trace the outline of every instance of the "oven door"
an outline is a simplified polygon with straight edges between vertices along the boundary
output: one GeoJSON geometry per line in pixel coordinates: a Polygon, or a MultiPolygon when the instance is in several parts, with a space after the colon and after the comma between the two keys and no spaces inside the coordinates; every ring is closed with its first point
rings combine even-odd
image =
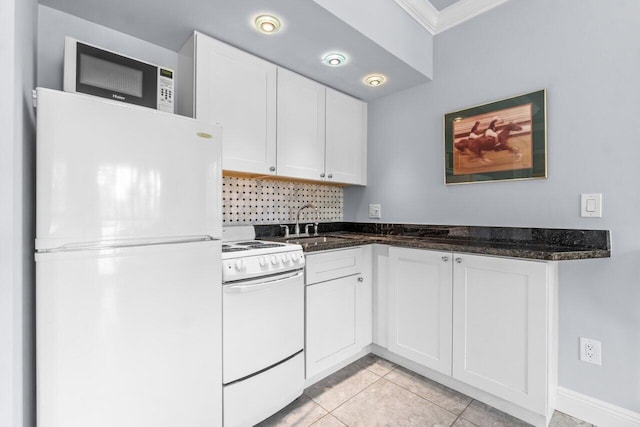
{"type": "Polygon", "coordinates": [[[275,365],[302,350],[304,346],[304,290],[303,269],[284,274],[223,285],[223,381],[225,385],[256,373],[275,365]]]}

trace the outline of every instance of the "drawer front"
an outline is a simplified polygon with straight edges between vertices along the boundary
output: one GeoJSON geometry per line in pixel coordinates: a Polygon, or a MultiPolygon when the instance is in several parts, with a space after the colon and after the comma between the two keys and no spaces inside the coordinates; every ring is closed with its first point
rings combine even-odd
{"type": "Polygon", "coordinates": [[[362,273],[363,267],[363,256],[361,247],[355,248],[307,255],[305,272],[307,285],[356,274],[362,273]]]}
{"type": "Polygon", "coordinates": [[[224,427],[244,427],[254,425],[282,409],[302,394],[304,386],[304,353],[301,352],[292,358],[251,377],[224,387],[223,391],[224,401],[224,427]]]}

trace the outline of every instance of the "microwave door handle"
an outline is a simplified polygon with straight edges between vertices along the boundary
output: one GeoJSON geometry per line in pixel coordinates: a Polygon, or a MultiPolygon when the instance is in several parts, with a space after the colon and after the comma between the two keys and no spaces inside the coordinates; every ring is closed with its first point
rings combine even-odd
{"type": "Polygon", "coordinates": [[[303,270],[301,270],[284,276],[279,276],[275,280],[263,281],[261,279],[259,283],[247,284],[241,284],[225,285],[223,288],[225,293],[243,293],[261,291],[270,289],[281,285],[283,281],[286,281],[291,279],[295,279],[303,275],[303,270]]]}

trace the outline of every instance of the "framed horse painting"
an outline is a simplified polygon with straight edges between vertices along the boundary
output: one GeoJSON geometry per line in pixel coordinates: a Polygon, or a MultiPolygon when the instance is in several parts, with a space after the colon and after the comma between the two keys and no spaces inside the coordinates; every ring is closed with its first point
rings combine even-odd
{"type": "Polygon", "coordinates": [[[444,119],[445,153],[445,184],[456,184],[543,178],[547,178],[546,115],[546,90],[541,90],[445,114],[444,119]]]}

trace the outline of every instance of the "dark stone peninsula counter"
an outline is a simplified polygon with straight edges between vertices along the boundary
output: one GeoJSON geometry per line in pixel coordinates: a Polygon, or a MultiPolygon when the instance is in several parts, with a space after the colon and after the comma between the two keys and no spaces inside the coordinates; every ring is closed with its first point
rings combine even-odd
{"type": "Polygon", "coordinates": [[[285,241],[301,244],[305,252],[313,252],[358,246],[377,243],[409,248],[490,255],[552,261],[606,258],[611,256],[610,238],[608,230],[551,229],[539,228],[464,226],[366,223],[343,223],[322,223],[319,227],[319,237],[298,238],[292,237],[283,239],[281,228],[277,225],[261,225],[255,226],[257,238],[262,240],[285,241]]]}

